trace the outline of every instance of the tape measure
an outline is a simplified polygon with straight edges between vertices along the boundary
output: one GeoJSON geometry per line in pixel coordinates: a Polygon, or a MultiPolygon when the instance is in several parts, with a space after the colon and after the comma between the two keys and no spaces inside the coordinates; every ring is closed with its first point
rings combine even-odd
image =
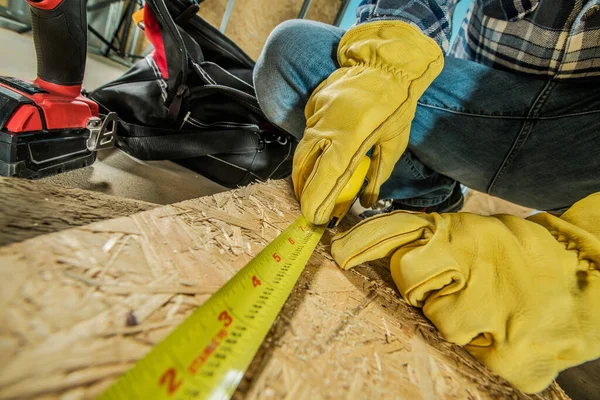
{"type": "MultiPolygon", "coordinates": [[[[287,228],[170,334],[99,398],[103,399],[229,399],[235,391],[245,372],[283,306],[324,232],[325,227],[312,225],[302,215],[287,228]]],[[[345,215],[361,188],[370,163],[369,157],[365,157],[338,199],[331,218],[334,224],[345,215]]]]}

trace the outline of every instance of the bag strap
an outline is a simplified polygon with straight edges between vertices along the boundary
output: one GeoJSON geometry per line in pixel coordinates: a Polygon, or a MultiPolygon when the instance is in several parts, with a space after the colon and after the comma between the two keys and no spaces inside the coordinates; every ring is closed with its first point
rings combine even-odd
{"type": "Polygon", "coordinates": [[[218,128],[203,130],[185,130],[150,127],[129,123],[119,120],[117,143],[119,148],[141,160],[173,160],[220,154],[237,153],[262,150],[265,146],[265,142],[260,133],[259,126],[237,127],[231,130],[218,128]]]}
{"type": "MultiPolygon", "coordinates": [[[[188,22],[191,18],[197,14],[200,8],[199,4],[205,0],[193,0],[186,3],[188,4],[183,5],[183,11],[179,12],[177,16],[174,19],[175,23],[180,26],[188,22]]],[[[169,2],[168,7],[170,7],[173,2],[169,2]]]]}
{"type": "Polygon", "coordinates": [[[265,119],[264,115],[256,98],[246,93],[231,87],[214,84],[212,85],[201,86],[190,90],[190,100],[200,99],[215,94],[226,96],[237,103],[244,105],[245,107],[265,119]]]}

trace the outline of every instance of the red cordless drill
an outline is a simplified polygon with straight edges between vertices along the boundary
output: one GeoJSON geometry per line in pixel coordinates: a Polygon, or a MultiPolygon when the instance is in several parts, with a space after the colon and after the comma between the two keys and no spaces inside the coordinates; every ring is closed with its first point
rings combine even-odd
{"type": "Polygon", "coordinates": [[[87,21],[85,0],[27,0],[31,7],[33,36],[37,57],[37,79],[32,82],[6,77],[0,77],[0,175],[28,178],[39,178],[90,165],[95,161],[97,150],[114,146],[114,132],[116,128],[116,115],[112,114],[99,119],[97,104],[81,95],[81,86],[84,74],[87,48],[87,21]]]}

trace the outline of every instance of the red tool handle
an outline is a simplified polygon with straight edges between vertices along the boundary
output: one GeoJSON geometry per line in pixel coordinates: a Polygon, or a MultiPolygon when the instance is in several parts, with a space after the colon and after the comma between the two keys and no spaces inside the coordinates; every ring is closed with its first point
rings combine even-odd
{"type": "Polygon", "coordinates": [[[80,93],[85,67],[87,44],[87,27],[86,0],[27,0],[31,7],[33,34],[37,57],[37,84],[49,91],[75,97],[80,93]]]}

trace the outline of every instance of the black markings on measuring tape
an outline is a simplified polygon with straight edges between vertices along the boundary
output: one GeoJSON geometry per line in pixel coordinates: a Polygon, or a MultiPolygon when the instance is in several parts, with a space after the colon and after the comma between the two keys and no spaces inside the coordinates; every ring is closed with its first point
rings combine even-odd
{"type": "MultiPolygon", "coordinates": [[[[214,328],[213,322],[221,325],[221,329],[186,369],[194,380],[185,384],[177,385],[187,376],[182,377],[179,370],[175,376],[175,369],[170,365],[164,365],[173,371],[172,381],[166,382],[174,385],[173,393],[181,386],[173,398],[203,399],[216,389],[231,394],[231,382],[226,382],[221,379],[228,370],[239,362],[250,362],[248,357],[254,355],[254,336],[258,333],[265,336],[273,321],[273,313],[266,312],[271,307],[282,307],[292,288],[296,277],[301,273],[306,260],[312,252],[322,233],[320,229],[310,225],[304,225],[300,219],[268,246],[262,256],[254,259],[243,268],[235,280],[224,286],[214,301],[209,301],[206,305],[206,316],[216,313],[218,321],[196,318],[197,327],[207,334],[214,328]],[[248,299],[246,303],[238,302],[241,296],[248,299]]],[[[197,330],[181,331],[177,328],[178,340],[194,343],[197,330]]],[[[152,359],[160,367],[169,360],[152,359]]],[[[166,384],[162,384],[162,390],[166,389],[166,384]]]]}

